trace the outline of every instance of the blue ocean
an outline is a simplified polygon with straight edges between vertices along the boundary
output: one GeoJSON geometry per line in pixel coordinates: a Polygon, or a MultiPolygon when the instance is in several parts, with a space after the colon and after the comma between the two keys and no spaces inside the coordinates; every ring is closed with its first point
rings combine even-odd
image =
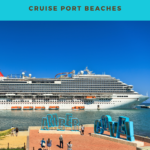
{"type": "MultiPolygon", "coordinates": [[[[9,128],[11,128],[11,126],[18,127],[20,131],[28,130],[28,127],[31,126],[41,126],[42,117],[46,117],[47,114],[50,114],[57,113],[58,117],[65,117],[66,113],[72,113],[73,115],[73,117],[75,117],[79,118],[80,122],[80,124],[94,124],[94,122],[96,119],[100,119],[102,115],[109,115],[111,116],[113,121],[118,121],[118,117],[121,116],[129,117],[130,121],[133,121],[134,125],[134,133],[138,135],[146,136],[150,137],[150,109],[144,108],[140,108],[140,106],[137,106],[137,109],[127,110],[87,110],[83,110],[77,111],[79,110],[74,111],[70,110],[55,110],[33,111],[18,111],[4,110],[0,110],[0,130],[5,130],[9,128]]],[[[145,104],[140,104],[143,105],[150,105],[149,103],[143,103],[145,104]]]]}

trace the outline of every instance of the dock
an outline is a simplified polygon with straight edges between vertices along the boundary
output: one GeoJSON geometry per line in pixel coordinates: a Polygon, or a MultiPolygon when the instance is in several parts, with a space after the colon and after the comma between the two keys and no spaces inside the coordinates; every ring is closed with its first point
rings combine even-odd
{"type": "Polygon", "coordinates": [[[141,108],[148,108],[149,110],[150,106],[142,105],[141,108]]]}

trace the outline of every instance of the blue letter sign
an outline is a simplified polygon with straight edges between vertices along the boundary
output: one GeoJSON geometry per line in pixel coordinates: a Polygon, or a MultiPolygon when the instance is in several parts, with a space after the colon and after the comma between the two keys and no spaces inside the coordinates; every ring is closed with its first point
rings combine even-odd
{"type": "Polygon", "coordinates": [[[48,130],[52,127],[56,127],[58,131],[59,130],[64,131],[65,129],[65,127],[71,127],[71,131],[79,131],[79,119],[77,118],[71,118],[73,117],[72,114],[67,113],[66,116],[66,118],[59,117],[59,119],[57,115],[58,114],[48,114],[47,117],[43,117],[42,119],[41,130],[48,130]]]}
{"type": "Polygon", "coordinates": [[[65,130],[65,126],[66,122],[65,118],[59,117],[59,125],[57,130],[65,131],[63,130],[65,130]]]}
{"type": "Polygon", "coordinates": [[[72,114],[68,113],[66,115],[66,126],[71,127],[71,122],[72,114]]]}
{"type": "Polygon", "coordinates": [[[106,131],[110,131],[110,136],[113,137],[114,137],[114,133],[116,133],[116,138],[120,138],[120,134],[122,134],[126,135],[126,139],[129,141],[133,141],[135,140],[134,137],[133,122],[129,121],[129,118],[121,116],[119,118],[118,122],[116,122],[112,121],[111,116],[107,115],[103,116],[102,115],[101,119],[95,120],[94,128],[94,132],[98,134],[103,134],[105,130],[106,131]]]}
{"type": "Polygon", "coordinates": [[[47,118],[48,130],[50,127],[54,127],[58,126],[58,119],[57,114],[49,114],[48,113],[47,118]]]}
{"type": "Polygon", "coordinates": [[[79,119],[77,118],[71,118],[71,130],[74,131],[79,131],[79,119]]]}

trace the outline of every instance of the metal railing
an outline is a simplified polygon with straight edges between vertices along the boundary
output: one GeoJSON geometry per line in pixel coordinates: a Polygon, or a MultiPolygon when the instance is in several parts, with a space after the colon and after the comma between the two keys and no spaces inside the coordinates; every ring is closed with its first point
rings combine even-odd
{"type": "Polygon", "coordinates": [[[24,142],[24,146],[23,144],[18,144],[20,145],[17,144],[16,148],[15,146],[11,146],[11,144],[9,143],[7,144],[1,144],[0,146],[1,148],[0,149],[10,149],[15,148],[13,149],[17,148],[21,149],[26,150],[26,146],[24,142]]]}

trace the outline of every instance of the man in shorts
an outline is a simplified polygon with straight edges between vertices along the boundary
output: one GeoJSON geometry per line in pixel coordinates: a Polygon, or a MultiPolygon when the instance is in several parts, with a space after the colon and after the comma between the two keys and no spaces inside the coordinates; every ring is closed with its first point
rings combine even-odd
{"type": "Polygon", "coordinates": [[[81,125],[81,135],[84,135],[84,127],[85,126],[81,125]]]}

